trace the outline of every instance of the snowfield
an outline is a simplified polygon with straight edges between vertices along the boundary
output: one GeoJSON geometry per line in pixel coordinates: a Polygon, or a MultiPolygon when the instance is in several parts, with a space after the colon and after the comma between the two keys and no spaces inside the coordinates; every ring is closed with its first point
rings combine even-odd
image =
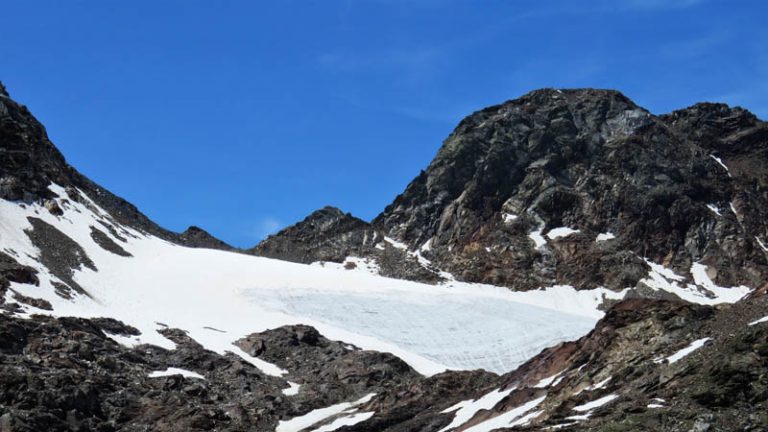
{"type": "MultiPolygon", "coordinates": [[[[545,347],[584,336],[604,314],[597,307],[605,298],[620,299],[624,294],[602,289],[579,291],[565,285],[519,294],[505,288],[456,282],[436,286],[381,277],[370,272],[370,267],[359,271],[299,264],[215,250],[182,247],[119,225],[83,194],[84,204],[58,198],[65,215],[56,217],[39,205],[26,205],[0,200],[0,248],[22,263],[38,269],[39,286],[12,283],[11,289],[30,297],[47,299],[53,305],[53,312],[24,306],[25,314],[51,314],[56,316],[113,317],[141,330],[139,337],[111,337],[128,346],[146,343],[174,350],[175,344],[156,332],[165,326],[182,329],[206,348],[223,354],[227,350],[242,357],[270,375],[283,376],[286,371],[243,352],[231,343],[247,335],[288,324],[314,325],[324,336],[366,349],[393,353],[427,376],[449,369],[485,369],[501,373],[512,370],[545,347]],[[97,269],[83,268],[76,270],[73,277],[90,295],[67,300],[57,295],[51,282],[62,282],[39,262],[39,253],[23,230],[31,229],[30,216],[44,220],[80,244],[97,269]],[[91,238],[91,226],[100,230],[133,256],[122,257],[104,249],[91,238]],[[126,241],[115,237],[103,224],[111,225],[126,241]]],[[[68,197],[62,188],[52,184],[51,189],[61,197],[68,197]]],[[[12,290],[5,295],[12,301],[12,290]]]]}

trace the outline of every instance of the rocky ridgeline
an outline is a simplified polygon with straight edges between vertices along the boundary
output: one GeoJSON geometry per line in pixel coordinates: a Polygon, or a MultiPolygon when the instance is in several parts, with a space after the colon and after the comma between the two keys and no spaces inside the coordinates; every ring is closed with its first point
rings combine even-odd
{"type": "Polygon", "coordinates": [[[100,206],[108,211],[111,217],[120,223],[177,243],[193,247],[218,248],[228,250],[232,248],[199,228],[192,227],[180,235],[164,229],[145,216],[132,204],[96,184],[67,163],[64,157],[48,138],[45,128],[29,111],[27,107],[12,100],[4,86],[0,84],[0,199],[28,202],[39,201],[45,203],[53,214],[60,214],[61,209],[56,208],[52,199],[54,194],[47,188],[52,182],[66,188],[69,197],[79,196],[75,189],[83,191],[100,206]]]}
{"type": "Polygon", "coordinates": [[[261,242],[251,253],[299,262],[326,261],[342,262],[349,255],[376,258],[386,275],[421,280],[439,279],[438,268],[461,280],[504,285],[520,291],[564,283],[583,289],[602,286],[618,290],[628,287],[644,290],[639,281],[649,273],[645,259],[664,265],[689,278],[692,264],[698,261],[710,267],[711,279],[720,286],[760,286],[768,273],[767,251],[759,243],[768,244],[768,153],[768,125],[745,110],[720,104],[702,104],[656,117],[616,91],[544,89],[474,113],[460,122],[433,160],[381,214],[369,224],[337,210],[323,210],[261,242]],[[392,251],[414,267],[418,265],[417,252],[432,263],[419,272],[391,269],[381,253],[390,248],[385,236],[405,245],[408,250],[392,251]]]}

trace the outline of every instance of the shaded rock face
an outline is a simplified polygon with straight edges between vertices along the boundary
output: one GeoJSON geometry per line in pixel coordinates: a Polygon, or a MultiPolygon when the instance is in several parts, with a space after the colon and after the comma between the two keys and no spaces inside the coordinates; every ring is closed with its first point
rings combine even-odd
{"type": "MultiPolygon", "coordinates": [[[[67,189],[68,197],[61,197],[77,200],[77,189],[82,190],[113,217],[117,222],[177,243],[192,246],[198,240],[198,236],[184,236],[165,230],[143,215],[134,205],[104,189],[81,174],[67,163],[63,156],[49,139],[43,125],[38,122],[26,107],[13,101],[4,87],[0,84],[0,147],[0,198],[8,200],[29,202],[38,201],[45,203],[56,194],[47,188],[51,183],[55,183],[67,189]]],[[[219,240],[205,242],[204,247],[224,246],[228,249],[233,249],[219,240]]],[[[49,208],[52,214],[61,214],[61,209],[49,208]]]]}
{"type": "Polygon", "coordinates": [[[73,278],[74,271],[84,267],[96,271],[96,267],[80,245],[69,237],[51,225],[41,219],[30,217],[28,219],[33,228],[26,232],[32,242],[40,251],[40,260],[50,271],[70,288],[81,294],[89,295],[73,278]]]}
{"type": "MultiPolygon", "coordinates": [[[[384,276],[428,282],[435,282],[441,279],[437,271],[421,264],[416,256],[397,244],[387,241],[385,232],[371,224],[333,207],[326,207],[313,213],[302,221],[269,237],[247,252],[256,255],[302,263],[328,262],[343,263],[347,257],[364,257],[376,263],[379,273],[384,276]]],[[[357,264],[351,263],[344,268],[354,269],[357,264]]]]}
{"type": "Polygon", "coordinates": [[[283,378],[301,386],[299,392],[293,400],[300,405],[309,404],[316,409],[329,406],[340,401],[353,400],[373,390],[380,392],[385,389],[424,379],[402,360],[390,354],[363,350],[347,344],[328,340],[312,327],[303,325],[281,327],[276,329],[250,335],[238,341],[237,345],[250,355],[265,360],[289,372],[283,378]]]}
{"type": "Polygon", "coordinates": [[[235,251],[236,249],[202,229],[196,226],[190,226],[188,229],[178,235],[177,238],[179,243],[190,247],[215,249],[235,251]]]}
{"type": "Polygon", "coordinates": [[[369,251],[375,244],[376,238],[380,236],[368,223],[334,207],[325,207],[314,212],[302,221],[267,238],[249,252],[259,255],[295,262],[309,263],[319,261],[341,262],[348,256],[359,256],[369,251]]]}
{"type": "MultiPolygon", "coordinates": [[[[544,90],[474,113],[462,121],[444,143],[434,160],[372,223],[370,228],[406,244],[412,252],[429,245],[422,254],[439,268],[462,280],[498,284],[521,290],[566,283],[580,288],[607,287],[614,289],[633,287],[649,272],[643,258],[669,267],[686,276],[695,261],[718,269],[712,280],[722,286],[758,286],[768,274],[767,254],[758,241],[768,244],[766,171],[768,126],[745,110],[717,104],[701,104],[663,116],[652,115],[618,92],[602,90],[544,90]],[[566,236],[547,238],[559,226],[579,231],[566,236]],[[616,237],[597,242],[597,235],[609,233],[616,237]],[[532,232],[542,236],[540,245],[532,237],[532,232]]],[[[288,229],[267,240],[253,251],[262,254],[269,243],[291,244],[295,254],[313,255],[319,246],[288,229]]],[[[348,250],[350,231],[341,230],[324,243],[342,243],[336,250],[342,253],[348,250]]]]}

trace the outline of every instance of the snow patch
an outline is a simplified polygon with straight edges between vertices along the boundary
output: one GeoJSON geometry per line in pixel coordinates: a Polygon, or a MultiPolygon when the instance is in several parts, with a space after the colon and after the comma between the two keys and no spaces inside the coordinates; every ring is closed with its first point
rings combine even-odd
{"type": "Polygon", "coordinates": [[[604,388],[612,378],[611,376],[610,376],[605,379],[597,383],[586,388],[585,390],[590,391],[592,391],[604,388]]]}
{"type": "Polygon", "coordinates": [[[534,385],[534,388],[545,388],[555,384],[555,380],[565,371],[562,371],[558,373],[540,380],[537,384],[534,385]]]}
{"type": "Polygon", "coordinates": [[[514,221],[518,218],[518,216],[513,214],[507,213],[503,213],[502,216],[504,223],[510,223],[514,221]]]}
{"type": "Polygon", "coordinates": [[[566,227],[559,227],[551,230],[546,235],[549,239],[553,240],[559,238],[568,236],[580,232],[579,230],[566,227]]]}
{"type": "MultiPolygon", "coordinates": [[[[356,401],[352,402],[345,402],[337,404],[324,408],[316,409],[304,415],[285,421],[280,421],[275,432],[298,432],[329,418],[336,415],[350,411],[357,406],[367,403],[376,395],[372,393],[356,401]]],[[[337,428],[343,426],[339,425],[337,428]]]]}
{"type": "Polygon", "coordinates": [[[694,303],[708,305],[713,305],[723,303],[734,303],[748,294],[752,290],[745,286],[740,286],[728,288],[716,286],[706,274],[706,266],[699,263],[693,263],[691,270],[695,284],[686,284],[682,285],[678,282],[684,282],[684,277],[677,274],[661,265],[645,260],[650,267],[649,276],[640,281],[652,289],[666,291],[674,294],[684,300],[694,303]]]}
{"type": "Polygon", "coordinates": [[[285,389],[282,390],[282,393],[287,396],[293,396],[298,394],[300,390],[301,385],[299,384],[288,381],[288,383],[289,387],[285,389]]]}
{"type": "Polygon", "coordinates": [[[607,233],[600,233],[596,238],[596,242],[601,242],[611,240],[616,238],[614,234],[610,232],[605,232],[607,233]]]}
{"type": "Polygon", "coordinates": [[[678,351],[665,359],[658,359],[654,360],[655,363],[662,363],[666,360],[669,364],[673,364],[677,362],[690,354],[700,348],[704,346],[707,341],[711,340],[711,338],[707,337],[695,341],[686,347],[678,351]]]}
{"type": "Polygon", "coordinates": [[[748,326],[753,326],[761,323],[768,322],[768,316],[767,316],[752,322],[748,324],[750,325],[748,326]]]}
{"type": "Polygon", "coordinates": [[[538,411],[535,416],[530,417],[524,415],[543,402],[547,395],[541,397],[528,402],[518,407],[492,418],[464,430],[464,432],[489,432],[493,430],[504,428],[508,428],[526,423],[540,414],[538,411]],[[515,425],[516,421],[522,421],[521,423],[515,425]],[[524,416],[529,418],[527,418],[523,421],[524,416]]]}
{"type": "Polygon", "coordinates": [[[341,263],[326,261],[317,261],[310,264],[310,265],[336,269],[357,272],[361,272],[374,275],[380,275],[380,267],[375,259],[349,256],[341,263]]]}
{"type": "Polygon", "coordinates": [[[389,237],[385,236],[384,239],[385,241],[394,247],[401,250],[407,250],[408,248],[406,244],[402,242],[393,239],[389,237]]]}
{"type": "Polygon", "coordinates": [[[482,410],[490,410],[511,393],[515,388],[511,388],[506,390],[496,389],[476,400],[467,400],[459,402],[453,406],[441,412],[446,413],[458,410],[455,414],[453,419],[450,424],[443,428],[437,432],[445,432],[460,426],[464,424],[475,416],[476,413],[482,410]]]}
{"type": "Polygon", "coordinates": [[[175,375],[181,375],[186,378],[205,379],[205,377],[200,374],[188,370],[172,367],[170,367],[163,371],[154,371],[149,373],[147,377],[154,378],[159,377],[163,377],[175,375]]]}
{"type": "Polygon", "coordinates": [[[718,208],[715,204],[706,204],[707,208],[717,215],[719,216],[723,216],[722,215],[718,208]]]}
{"type": "Polygon", "coordinates": [[[756,235],[755,238],[759,245],[763,250],[763,251],[768,252],[768,246],[766,246],[756,235]]]}
{"type": "Polygon", "coordinates": [[[722,160],[722,159],[714,155],[710,154],[710,157],[717,162],[720,166],[724,168],[727,173],[729,177],[732,177],[731,173],[729,169],[722,160]]]}
{"type": "Polygon", "coordinates": [[[619,397],[615,394],[611,394],[590,402],[574,407],[573,410],[580,412],[584,412],[589,411],[607,404],[619,397]]]}
{"type": "Polygon", "coordinates": [[[536,248],[539,249],[546,245],[547,241],[546,240],[543,236],[542,234],[544,226],[541,226],[541,227],[534,231],[530,233],[529,233],[528,237],[534,242],[536,248]]]}
{"type": "Polygon", "coordinates": [[[344,426],[352,426],[367,420],[373,416],[376,412],[362,412],[364,413],[359,413],[348,416],[338,418],[329,424],[313,430],[313,432],[329,432],[334,431],[344,426]]]}
{"type": "Polygon", "coordinates": [[[579,423],[577,422],[569,422],[567,423],[563,423],[551,426],[544,429],[545,430],[558,430],[567,427],[573,426],[579,423]]]}

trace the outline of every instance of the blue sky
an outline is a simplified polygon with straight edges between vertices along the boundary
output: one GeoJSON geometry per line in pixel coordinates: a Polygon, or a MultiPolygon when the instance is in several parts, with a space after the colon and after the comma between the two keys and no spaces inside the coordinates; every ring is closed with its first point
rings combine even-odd
{"type": "Polygon", "coordinates": [[[177,231],[195,223],[236,246],[250,246],[275,229],[297,221],[321,206],[334,205],[365,219],[373,218],[425,167],[458,121],[473,111],[543,87],[614,87],[653,112],[662,113],[705,100],[741,105],[768,119],[768,1],[725,0],[465,1],[454,0],[240,1],[26,1],[3,2],[3,33],[0,42],[0,77],[14,98],[30,107],[70,162],[87,176],[132,202],[158,223],[177,231]]]}

